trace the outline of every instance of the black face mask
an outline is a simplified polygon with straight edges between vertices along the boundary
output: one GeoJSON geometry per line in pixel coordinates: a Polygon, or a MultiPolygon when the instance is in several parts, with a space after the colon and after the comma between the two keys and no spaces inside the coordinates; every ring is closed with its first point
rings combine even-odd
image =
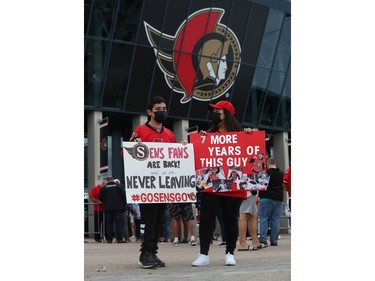
{"type": "Polygon", "coordinates": [[[154,120],[159,123],[163,123],[167,117],[167,111],[158,111],[154,112],[155,115],[154,120]]]}
{"type": "Polygon", "coordinates": [[[212,115],[211,119],[214,125],[217,125],[222,121],[220,117],[221,115],[221,113],[213,112],[212,115]]]}

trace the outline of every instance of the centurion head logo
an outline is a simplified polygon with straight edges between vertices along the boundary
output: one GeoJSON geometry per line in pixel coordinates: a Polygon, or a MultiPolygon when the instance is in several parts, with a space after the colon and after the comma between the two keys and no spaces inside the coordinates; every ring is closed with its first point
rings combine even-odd
{"type": "Polygon", "coordinates": [[[151,26],[146,22],[144,22],[146,32],[149,42],[154,49],[158,65],[164,74],[166,82],[170,88],[179,93],[184,94],[180,102],[185,103],[189,101],[193,98],[199,100],[205,101],[218,98],[227,92],[234,82],[240,67],[240,46],[236,35],[226,26],[220,23],[225,10],[218,8],[210,8],[200,10],[190,15],[187,20],[182,23],[174,36],[164,34],[151,26]]]}

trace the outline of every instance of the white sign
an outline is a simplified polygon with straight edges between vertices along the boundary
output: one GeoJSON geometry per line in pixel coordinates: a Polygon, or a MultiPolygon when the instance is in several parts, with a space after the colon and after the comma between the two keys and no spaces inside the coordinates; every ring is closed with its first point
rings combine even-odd
{"type": "Polygon", "coordinates": [[[181,203],[196,202],[196,191],[195,176],[194,153],[193,144],[188,144],[152,142],[123,142],[123,149],[124,169],[126,193],[128,203],[181,203]]]}

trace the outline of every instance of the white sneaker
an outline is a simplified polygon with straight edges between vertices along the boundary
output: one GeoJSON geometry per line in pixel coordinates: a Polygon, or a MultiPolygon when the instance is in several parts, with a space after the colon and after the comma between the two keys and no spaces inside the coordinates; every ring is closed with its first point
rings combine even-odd
{"type": "Polygon", "coordinates": [[[195,239],[190,241],[191,246],[196,246],[197,245],[197,241],[195,239]]]}
{"type": "Polygon", "coordinates": [[[234,259],[234,255],[233,255],[229,253],[228,252],[225,256],[225,265],[227,266],[231,266],[236,265],[236,261],[234,259]]]}
{"type": "Polygon", "coordinates": [[[179,242],[178,240],[174,240],[173,243],[174,246],[178,246],[179,242]]]}
{"type": "Polygon", "coordinates": [[[193,261],[191,265],[194,266],[204,266],[209,264],[209,259],[208,255],[199,254],[197,259],[194,261],[193,261]]]}

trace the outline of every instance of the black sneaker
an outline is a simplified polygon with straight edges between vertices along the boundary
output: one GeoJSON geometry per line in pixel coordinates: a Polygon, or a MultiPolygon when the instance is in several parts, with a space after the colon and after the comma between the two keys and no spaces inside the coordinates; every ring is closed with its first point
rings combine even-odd
{"type": "Polygon", "coordinates": [[[156,254],[153,254],[153,257],[157,264],[157,267],[165,267],[165,263],[161,260],[158,258],[156,254]]]}
{"type": "Polygon", "coordinates": [[[273,246],[278,246],[278,243],[276,242],[271,242],[270,245],[273,246]]]}
{"type": "Polygon", "coordinates": [[[262,248],[264,248],[268,246],[268,245],[267,241],[260,241],[259,239],[259,243],[264,245],[263,246],[262,248]]]}
{"type": "Polygon", "coordinates": [[[151,253],[147,252],[145,252],[140,255],[140,256],[138,264],[142,267],[147,269],[150,268],[154,268],[158,266],[158,264],[157,262],[151,253]]]}

